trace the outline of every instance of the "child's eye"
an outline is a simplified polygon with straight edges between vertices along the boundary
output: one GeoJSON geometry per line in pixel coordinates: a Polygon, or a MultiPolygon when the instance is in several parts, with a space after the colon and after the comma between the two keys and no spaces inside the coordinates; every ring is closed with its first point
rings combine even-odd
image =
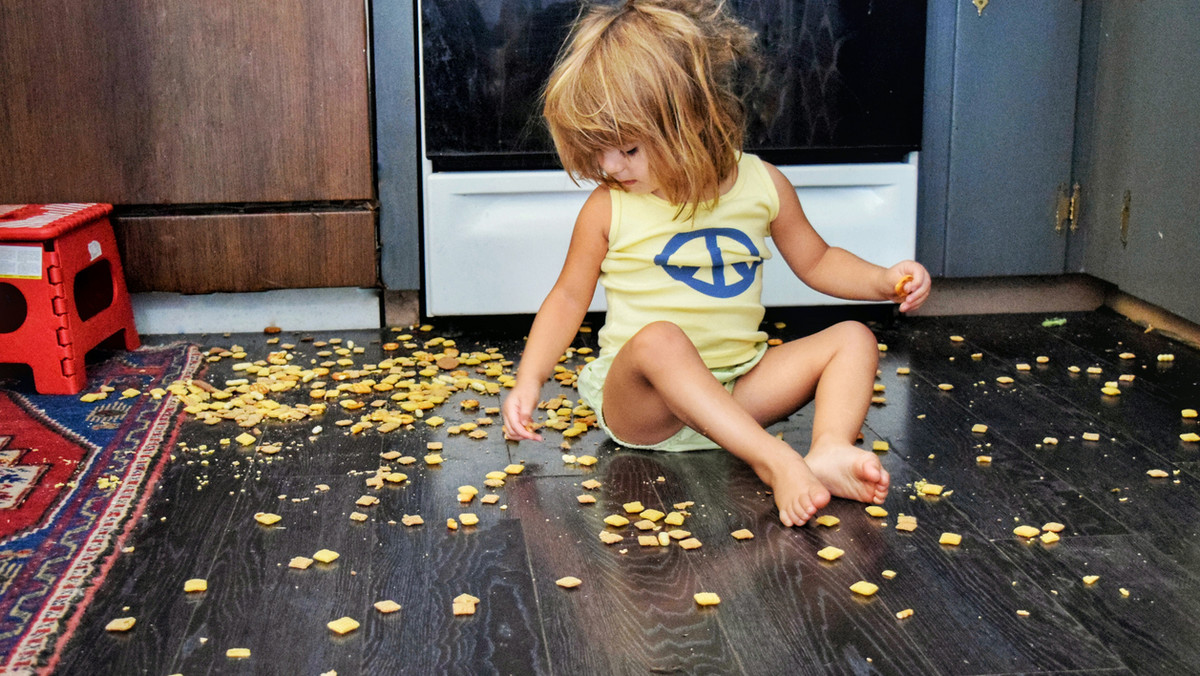
{"type": "Polygon", "coordinates": [[[630,156],[634,155],[638,152],[639,148],[635,146],[622,151],[625,155],[630,156]]]}

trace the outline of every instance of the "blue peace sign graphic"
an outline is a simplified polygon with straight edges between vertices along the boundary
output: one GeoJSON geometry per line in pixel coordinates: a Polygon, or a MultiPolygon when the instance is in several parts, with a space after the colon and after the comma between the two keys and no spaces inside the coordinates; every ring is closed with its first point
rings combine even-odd
{"type": "Polygon", "coordinates": [[[718,298],[731,298],[747,290],[754,282],[757,269],[762,263],[760,252],[747,235],[742,231],[730,228],[711,228],[675,234],[654,259],[655,264],[661,266],[670,277],[707,296],[718,298]],[[712,265],[712,281],[708,282],[697,278],[698,266],[674,265],[668,264],[671,256],[693,239],[703,239],[710,256],[712,265]],[[744,246],[756,260],[730,263],[730,267],[739,274],[740,279],[728,284],[725,278],[726,267],[718,242],[722,237],[731,239],[744,246]]]}

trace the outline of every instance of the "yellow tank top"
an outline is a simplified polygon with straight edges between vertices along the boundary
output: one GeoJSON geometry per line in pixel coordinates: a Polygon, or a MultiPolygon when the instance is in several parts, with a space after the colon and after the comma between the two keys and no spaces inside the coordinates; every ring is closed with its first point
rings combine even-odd
{"type": "Polygon", "coordinates": [[[611,191],[612,212],[608,251],[602,263],[600,281],[606,291],[607,316],[598,338],[602,353],[614,353],[641,328],[654,321],[672,321],[688,335],[709,368],[728,366],[749,360],[767,335],[759,329],[765,311],[761,303],[762,262],[771,256],[764,243],[779,209],[778,193],[762,161],[756,156],[742,153],[734,186],[712,206],[711,202],[700,205],[693,218],[675,217],[679,207],[655,196],[611,191]]]}

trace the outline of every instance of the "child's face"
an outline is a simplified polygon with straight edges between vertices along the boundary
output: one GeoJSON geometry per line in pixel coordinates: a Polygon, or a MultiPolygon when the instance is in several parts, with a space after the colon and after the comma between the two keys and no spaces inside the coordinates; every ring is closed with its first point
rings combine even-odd
{"type": "Polygon", "coordinates": [[[620,147],[603,149],[599,154],[599,163],[601,170],[610,177],[620,182],[627,192],[638,194],[658,193],[660,187],[650,171],[647,155],[637,143],[620,147]]]}

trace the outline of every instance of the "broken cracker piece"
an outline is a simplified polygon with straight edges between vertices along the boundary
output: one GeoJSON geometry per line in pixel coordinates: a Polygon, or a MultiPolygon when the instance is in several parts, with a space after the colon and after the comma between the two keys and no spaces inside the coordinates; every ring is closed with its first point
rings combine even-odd
{"type": "Polygon", "coordinates": [[[624,537],[616,533],[609,531],[603,531],[599,533],[599,539],[606,544],[614,544],[622,541],[624,537]]]}
{"type": "Polygon", "coordinates": [[[897,612],[895,615],[897,619],[905,619],[909,618],[913,616],[914,612],[912,608],[907,608],[897,612]]]}
{"type": "Polygon", "coordinates": [[[280,521],[282,517],[276,514],[265,512],[259,512],[254,515],[254,519],[259,523],[263,525],[272,525],[280,521]]]}
{"type": "Polygon", "coordinates": [[[736,539],[741,540],[753,539],[754,535],[750,530],[746,529],[739,529],[731,533],[731,536],[736,539]]]}

